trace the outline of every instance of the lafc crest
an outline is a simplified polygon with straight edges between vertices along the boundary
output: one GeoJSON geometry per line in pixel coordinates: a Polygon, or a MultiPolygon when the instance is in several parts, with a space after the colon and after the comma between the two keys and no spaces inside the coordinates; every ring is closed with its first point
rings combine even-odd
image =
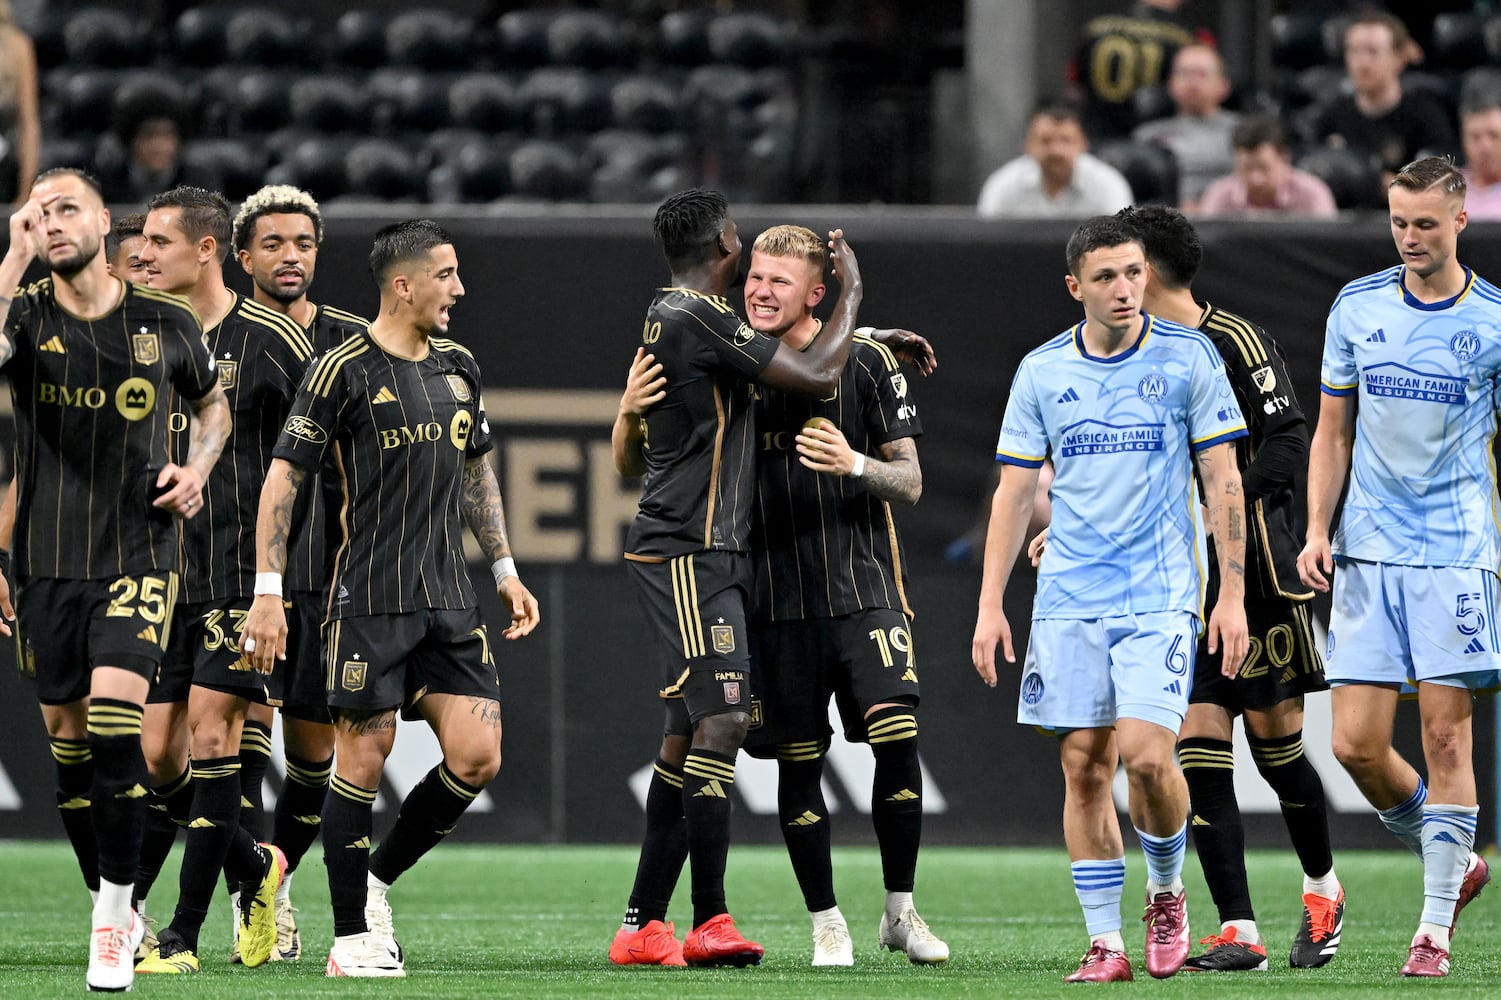
{"type": "Polygon", "coordinates": [[[459,403],[470,403],[473,399],[473,392],[468,381],[464,376],[457,374],[447,374],[445,378],[454,397],[459,403]]]}
{"type": "Polygon", "coordinates": [[[160,359],[160,350],[159,335],[152,333],[148,333],[143,326],[142,332],[132,336],[132,351],[134,359],[137,363],[144,365],[152,365],[158,363],[160,359]]]}
{"type": "Polygon", "coordinates": [[[226,391],[232,390],[237,386],[239,361],[231,360],[220,360],[216,361],[221,388],[226,391]]]}
{"type": "Polygon", "coordinates": [[[360,661],[344,661],[341,680],[341,686],[345,691],[355,692],[363,690],[366,683],[368,664],[360,661]]]}
{"type": "Polygon", "coordinates": [[[734,652],[736,647],[734,629],[729,625],[712,625],[711,630],[711,640],[714,651],[721,655],[727,655],[734,652]]]}

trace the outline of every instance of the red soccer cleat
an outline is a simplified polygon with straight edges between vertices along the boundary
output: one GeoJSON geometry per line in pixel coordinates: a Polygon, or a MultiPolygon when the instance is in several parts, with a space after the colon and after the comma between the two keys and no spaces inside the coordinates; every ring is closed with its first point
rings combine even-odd
{"type": "Polygon", "coordinates": [[[1475,854],[1475,864],[1467,869],[1462,881],[1450,933],[1452,937],[1456,931],[1460,911],[1480,894],[1491,878],[1488,864],[1482,856],[1475,854]]]}
{"type": "Polygon", "coordinates": [[[722,913],[703,923],[688,934],[683,945],[683,956],[688,965],[699,966],[732,965],[738,967],[759,964],[764,954],[764,949],[760,944],[746,940],[737,930],[729,913],[722,913]]]}
{"type": "Polygon", "coordinates": [[[1169,978],[1179,970],[1188,956],[1190,948],[1189,926],[1186,911],[1186,891],[1180,889],[1178,893],[1162,892],[1149,899],[1142,921],[1147,924],[1146,947],[1146,964],[1149,974],[1156,979],[1169,978]]]}
{"type": "Polygon", "coordinates": [[[1425,934],[1420,936],[1410,947],[1409,957],[1401,971],[1402,975],[1408,977],[1444,977],[1448,975],[1450,966],[1450,955],[1448,951],[1437,946],[1431,937],[1425,934]]]}
{"type": "Polygon", "coordinates": [[[1290,952],[1289,965],[1293,968],[1318,968],[1328,963],[1336,954],[1341,942],[1345,899],[1345,893],[1342,886],[1336,899],[1331,900],[1315,893],[1303,894],[1304,911],[1301,925],[1290,952]]]}
{"type": "Polygon", "coordinates": [[[1065,977],[1064,982],[1092,982],[1096,983],[1120,981],[1131,981],[1133,976],[1128,956],[1122,951],[1109,950],[1103,943],[1097,941],[1092,943],[1075,972],[1065,977]]]}
{"type": "Polygon", "coordinates": [[[617,965],[640,965],[685,966],[683,946],[676,938],[673,924],[653,919],[634,932],[621,928],[617,933],[609,949],[610,962],[617,965]]]}

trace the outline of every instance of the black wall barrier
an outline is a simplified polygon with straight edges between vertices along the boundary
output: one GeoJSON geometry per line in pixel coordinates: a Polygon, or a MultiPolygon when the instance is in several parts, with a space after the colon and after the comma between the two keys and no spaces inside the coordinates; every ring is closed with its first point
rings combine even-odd
{"type": "MultiPolygon", "coordinates": [[[[635,487],[616,478],[609,457],[609,428],[646,304],[666,275],[645,210],[572,210],[563,213],[439,217],[454,235],[467,296],[453,312],[451,334],[474,349],[486,376],[489,413],[512,534],[523,576],[542,603],[544,625],[526,641],[497,644],[504,699],[505,763],[500,776],[455,833],[468,840],[633,841],[640,832],[641,771],[654,755],[661,720],[632,590],[619,560],[623,530],[634,509],[635,487]]],[[[861,323],[918,329],[936,343],[941,367],[931,379],[910,378],[926,434],[919,443],[925,477],[922,502],[898,515],[910,567],[922,703],[920,746],[928,784],[927,838],[934,843],[1058,843],[1063,785],[1053,741],[1015,723],[1018,670],[1004,670],[997,690],[983,688],[968,661],[980,575],[962,540],[984,515],[996,434],[1014,369],[1024,353],[1081,317],[1062,281],[1067,224],[984,224],[960,212],[821,208],[757,209],[738,220],[747,251],[755,232],[779,221],[847,229],[867,283],[861,323]]],[[[1283,345],[1303,408],[1316,415],[1324,316],[1342,283],[1397,262],[1384,219],[1334,223],[1203,224],[1206,261],[1195,287],[1200,296],[1264,324],[1283,345]]],[[[8,639],[0,654],[0,836],[57,836],[50,758],[33,693],[14,673],[8,639]]],[[[333,208],[312,297],[369,315],[377,303],[364,263],[373,231],[392,219],[333,208]]],[[[1310,697],[1306,745],[1330,788],[1337,846],[1390,846],[1391,841],[1329,753],[1328,697],[1310,697]]],[[[840,842],[869,842],[869,752],[837,742],[828,766],[828,790],[840,842]]],[[[741,758],[737,837],[776,840],[774,766],[741,758]]],[[[423,727],[403,725],[379,803],[385,815],[436,759],[437,749],[423,727]]],[[[1252,843],[1286,844],[1275,800],[1244,756],[1237,771],[1252,843]]],[[[1495,840],[1495,708],[1484,700],[1476,712],[1476,756],[1482,792],[1481,840],[1495,840]]],[[[1501,279],[1501,227],[1474,226],[1460,239],[1465,261],[1501,279]]],[[[1019,571],[1006,604],[1013,627],[1024,634],[1031,597],[1029,573],[1019,571]]],[[[1420,763],[1415,711],[1404,704],[1398,728],[1403,751],[1420,763]]],[[[504,621],[496,600],[485,598],[491,625],[504,621]]],[[[280,783],[279,760],[267,782],[273,796],[280,783]]],[[[248,287],[232,262],[230,284],[248,287]]]]}

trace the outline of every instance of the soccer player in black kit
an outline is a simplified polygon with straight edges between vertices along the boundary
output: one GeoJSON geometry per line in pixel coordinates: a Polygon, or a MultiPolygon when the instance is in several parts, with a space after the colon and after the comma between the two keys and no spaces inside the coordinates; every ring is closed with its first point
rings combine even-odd
{"type": "Polygon", "coordinates": [[[643,322],[642,343],[661,362],[668,386],[665,398],[639,421],[621,414],[612,433],[618,456],[625,438],[643,437],[645,482],[637,516],[628,534],[626,555],[660,666],[666,722],[647,802],[647,830],[625,919],[609,951],[615,964],[745,965],[759,963],[764,949],[741,936],[727,910],[723,882],[729,842],[735,759],[750,724],[751,681],[745,606],[753,585],[749,548],[755,486],[756,432],[751,407],[753,382],[817,398],[836,390],[849,352],[862,288],[856,259],[838,230],[830,235],[843,292],[824,335],[801,352],[749,328],[723,296],[739,269],[741,242],[724,197],[716,191],[693,189],[672,195],[658,208],[653,225],[671,272],[671,287],[660,289],[643,322]],[[681,867],[684,837],[691,871],[694,926],[680,947],[664,916],[681,867]]]}
{"type": "Polygon", "coordinates": [[[446,337],[450,309],[463,294],[455,249],[447,233],[430,220],[409,220],[377,232],[369,263],[381,295],[380,312],[369,333],[352,338],[322,357],[304,382],[281,434],[261,495],[257,532],[257,597],[245,630],[244,651],[261,671],[285,655],[287,628],[282,592],[296,496],[333,450],[346,499],[345,532],[334,569],[324,634],[329,706],[336,714],[336,768],[323,813],[323,842],[334,915],[334,940],[325,970],[328,976],[392,977],[405,975],[402,952],[394,937],[384,890],[447,834],[500,766],[500,696],[497,670],[465,561],[461,532],[466,524],[490,560],[497,593],[510,615],[507,640],[530,634],[540,620],[537,602],[518,577],[509,547],[477,364],[468,349],[446,337]],[[425,719],[437,734],[444,758],[407,796],[391,832],[371,858],[372,807],[386,758],[394,744],[397,709],[425,719]]]}
{"type": "MultiPolygon", "coordinates": [[[[287,779],[277,803],[271,840],[285,853],[288,867],[276,896],[277,941],[271,960],[296,960],[301,954],[300,938],[290,898],[293,874],[320,830],[322,808],[333,766],[334,732],[326,700],[320,631],[326,607],[340,497],[337,471],[327,465],[299,495],[291,536],[286,583],[290,605],[288,657],[278,668],[284,675],[281,714],[287,779]]],[[[318,204],[307,192],[288,185],[268,185],[246,198],[232,222],[232,241],[239,263],[252,280],[254,301],[288,317],[305,330],[316,357],[370,328],[367,320],[332,306],[312,302],[308,297],[325,228],[318,204]]],[[[241,821],[254,836],[260,838],[261,782],[271,751],[271,706],[251,704],[241,744],[242,790],[251,807],[242,810],[241,821]]]]}
{"type": "Polygon", "coordinates": [[[176,597],[177,519],[200,515],[202,490],[229,432],[230,414],[193,310],[181,299],[111,277],[100,249],[110,224],[97,183],[81,171],[58,167],[39,176],[26,203],[10,218],[10,245],[0,266],[0,289],[15,289],[32,259],[45,259],[52,275],[0,299],[0,361],[10,378],[17,417],[17,502],[10,569],[17,584],[17,647],[21,670],[34,679],[58,772],[58,800],[66,830],[95,899],[87,974],[90,990],[121,991],[132,988],[134,951],[145,930],[130,904],[145,815],[147,772],[141,745],[142,706],[164,652],[176,597]],[[192,415],[181,465],[170,460],[170,398],[174,391],[187,401],[192,415]]]}
{"type": "MultiPolygon", "coordinates": [[[[258,673],[241,660],[239,633],[251,602],[254,573],[254,528],[259,486],[278,433],[313,351],[301,327],[225,287],[222,266],[229,246],[231,213],[227,201],[217,193],[186,185],[158,195],[149,202],[141,255],[152,287],[185,295],[199,313],[234,420],[230,440],[204,491],[206,518],[183,531],[183,582],[173,640],[149,701],[156,707],[146,746],[161,784],[175,788],[183,765],[174,733],[186,712],[191,764],[184,794],[189,795],[184,855],[179,878],[179,899],[170,925],[158,934],[158,946],[136,967],[139,973],[172,974],[199,971],[199,936],[221,868],[236,888],[238,947],[245,966],[267,962],[275,944],[274,896],[285,867],[284,855],[274,847],[260,845],[241,825],[240,736],[250,702],[280,702],[280,676],[258,673]]],[[[181,808],[180,799],[169,793],[167,806],[181,808]]]]}

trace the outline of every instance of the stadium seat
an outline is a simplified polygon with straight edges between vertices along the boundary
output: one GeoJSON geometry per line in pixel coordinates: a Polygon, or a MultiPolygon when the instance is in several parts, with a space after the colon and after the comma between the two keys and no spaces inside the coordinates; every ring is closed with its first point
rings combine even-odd
{"type": "Polygon", "coordinates": [[[590,137],[584,159],[585,168],[591,172],[589,183],[590,200],[599,203],[629,203],[658,202],[672,192],[684,186],[678,161],[683,148],[683,137],[675,135],[662,136],[621,129],[609,129],[590,137]]]}
{"type": "Polygon", "coordinates": [[[588,71],[576,68],[544,67],[532,72],[521,85],[517,93],[522,121],[530,132],[541,137],[552,137],[574,132],[592,132],[608,126],[610,109],[607,95],[600,80],[588,71]]]}
{"type": "Polygon", "coordinates": [[[404,12],[393,17],[385,28],[386,59],[391,65],[415,67],[432,70],[457,70],[467,68],[470,62],[473,33],[471,23],[454,12],[440,9],[423,9],[404,12]]]}
{"type": "Polygon", "coordinates": [[[1472,12],[1444,12],[1434,17],[1425,65],[1434,69],[1461,72],[1483,64],[1487,59],[1484,18],[1472,12]]]}
{"type": "Polygon", "coordinates": [[[1460,83],[1460,99],[1461,105],[1472,97],[1492,97],[1501,94],[1501,68],[1489,66],[1481,66],[1467,71],[1462,77],[1460,83]]]}
{"type": "Polygon", "coordinates": [[[407,131],[426,132],[447,126],[450,119],[448,93],[450,80],[443,75],[410,68],[387,68],[372,72],[365,88],[371,102],[370,116],[376,131],[385,134],[407,131]]]}
{"type": "Polygon", "coordinates": [[[57,4],[43,4],[29,26],[29,32],[33,42],[38,69],[44,71],[66,64],[68,59],[64,37],[64,30],[69,19],[74,12],[57,4]]]}
{"type": "Polygon", "coordinates": [[[1094,155],[1115,168],[1127,179],[1137,205],[1150,203],[1176,205],[1178,201],[1179,175],[1176,157],[1168,147],[1154,143],[1140,143],[1128,140],[1103,143],[1093,149],[1094,155]]]}
{"type": "Polygon", "coordinates": [[[512,193],[510,159],[518,144],[504,141],[483,140],[466,144],[457,150],[451,162],[460,199],[470,202],[489,202],[512,193]]]}
{"type": "Polygon", "coordinates": [[[142,65],[149,61],[149,26],[143,17],[128,9],[92,7],[79,10],[70,17],[63,28],[63,39],[69,65],[73,67],[96,67],[121,68],[142,65]]]}
{"type": "Polygon", "coordinates": [[[1296,70],[1327,63],[1327,55],[1324,47],[1322,19],[1317,15],[1305,13],[1277,14],[1270,19],[1269,28],[1272,62],[1275,67],[1296,70]]]}
{"type": "Polygon", "coordinates": [[[1326,62],[1332,65],[1344,66],[1344,37],[1352,19],[1347,15],[1337,15],[1325,18],[1321,30],[1326,62]]]}
{"type": "Polygon", "coordinates": [[[714,61],[755,68],[789,64],[795,54],[794,36],[790,24],[760,13],[727,13],[714,18],[707,27],[708,46],[714,61]]]}
{"type": "Polygon", "coordinates": [[[349,195],[388,201],[408,201],[420,199],[426,193],[425,172],[420,169],[417,159],[404,144],[386,139],[365,139],[356,143],[349,149],[345,164],[349,195]]]}
{"type": "Polygon", "coordinates": [[[1460,76],[1456,73],[1437,73],[1414,70],[1407,70],[1401,77],[1404,90],[1423,94],[1437,101],[1448,110],[1451,124],[1457,120],[1457,113],[1460,83],[1460,76]]]}
{"type": "Polygon", "coordinates": [[[228,23],[226,30],[226,49],[230,60],[251,66],[291,66],[308,61],[310,25],[284,12],[265,8],[242,9],[228,23]]]}
{"type": "Polygon", "coordinates": [[[435,130],[424,135],[421,142],[422,151],[421,156],[422,160],[429,165],[440,165],[450,163],[462,148],[472,143],[490,141],[490,136],[480,130],[459,126],[452,126],[435,130]]]}
{"type": "Polygon", "coordinates": [[[630,64],[634,54],[630,27],[616,16],[600,10],[560,10],[547,22],[546,33],[549,62],[556,65],[595,68],[615,67],[630,64]]]}
{"type": "Polygon", "coordinates": [[[389,16],[376,10],[352,9],[341,15],[335,25],[333,35],[333,51],[335,62],[341,66],[351,68],[373,68],[382,64],[387,58],[386,28],[389,16]]]}
{"type": "Polygon", "coordinates": [[[551,57],[548,36],[548,27],[556,15],[557,11],[541,10],[514,10],[503,15],[497,20],[496,28],[499,62],[505,68],[525,69],[545,65],[551,57]]]}
{"type": "Polygon", "coordinates": [[[1324,105],[1345,93],[1347,79],[1343,69],[1334,66],[1321,65],[1308,67],[1298,72],[1283,95],[1283,106],[1289,110],[1324,105]]]}
{"type": "Polygon", "coordinates": [[[455,125],[494,133],[513,127],[519,120],[516,86],[509,78],[497,73],[471,73],[456,79],[450,84],[448,92],[449,118],[455,125]]]}
{"type": "Polygon", "coordinates": [[[86,138],[65,138],[49,136],[44,133],[39,150],[38,167],[39,171],[57,167],[75,167],[87,169],[92,165],[94,144],[86,138]]]}
{"type": "Polygon", "coordinates": [[[535,200],[562,201],[578,198],[585,190],[585,180],[577,154],[562,144],[541,140],[529,140],[520,144],[510,157],[510,176],[513,192],[524,199],[535,200]]]}
{"type": "Polygon", "coordinates": [[[368,99],[364,90],[350,79],[334,76],[310,76],[301,78],[291,85],[289,97],[290,120],[296,126],[324,133],[357,132],[364,130],[368,122],[368,99]]]}
{"type": "Polygon", "coordinates": [[[1501,66],[1501,14],[1494,14],[1484,21],[1482,27],[1482,37],[1485,50],[1487,63],[1494,66],[1501,66]]]}
{"type": "Polygon", "coordinates": [[[1296,166],[1317,176],[1329,187],[1340,209],[1381,207],[1380,172],[1377,163],[1368,155],[1350,150],[1326,147],[1310,151],[1297,159],[1296,166]]]}
{"type": "Polygon", "coordinates": [[[244,73],[238,79],[235,94],[236,103],[234,117],[237,130],[245,133],[270,132],[288,125],[292,119],[289,107],[291,83],[285,73],[257,70],[244,73]]]}
{"type": "Polygon", "coordinates": [[[1159,85],[1150,85],[1137,88],[1132,97],[1132,101],[1137,121],[1146,122],[1172,116],[1175,112],[1175,108],[1165,86],[1159,85]]]}
{"type": "Polygon", "coordinates": [[[682,66],[696,66],[711,61],[708,37],[708,26],[715,16],[711,10],[691,9],[671,12],[661,18],[657,31],[657,46],[661,58],[666,64],[682,66]]]}
{"type": "Polygon", "coordinates": [[[684,100],[696,113],[718,114],[719,110],[728,108],[751,109],[764,98],[763,84],[756,74],[742,67],[715,63],[699,67],[691,71],[684,85],[684,100]]]}
{"type": "MultiPolygon", "coordinates": [[[[125,74],[121,70],[105,69],[76,69],[60,68],[49,75],[48,103],[56,114],[57,131],[64,136],[90,136],[106,130],[111,126],[115,92],[125,74]]],[[[44,135],[55,130],[47,129],[44,135]]]]}
{"type": "Polygon", "coordinates": [[[682,127],[681,88],[664,78],[649,76],[633,76],[621,80],[612,87],[610,95],[613,122],[616,127],[655,133],[670,132],[682,127]]]}
{"type": "Polygon", "coordinates": [[[218,67],[228,59],[227,30],[229,22],[237,15],[237,7],[215,6],[190,6],[178,18],[172,30],[173,50],[176,60],[183,65],[205,67],[218,67]]]}
{"type": "Polygon", "coordinates": [[[263,145],[253,141],[234,139],[192,140],[184,144],[181,155],[185,178],[196,184],[215,187],[232,200],[237,201],[251,194],[262,185],[269,157],[263,145]]]}
{"type": "Polygon", "coordinates": [[[346,192],[348,185],[345,167],[346,143],[338,139],[314,137],[303,139],[291,147],[278,165],[268,172],[267,183],[284,183],[303,188],[320,201],[340,196],[346,192]]]}
{"type": "Polygon", "coordinates": [[[168,117],[186,126],[190,124],[188,95],[184,87],[172,76],[153,70],[127,71],[120,79],[113,95],[112,122],[121,123],[155,115],[168,117]]]}

